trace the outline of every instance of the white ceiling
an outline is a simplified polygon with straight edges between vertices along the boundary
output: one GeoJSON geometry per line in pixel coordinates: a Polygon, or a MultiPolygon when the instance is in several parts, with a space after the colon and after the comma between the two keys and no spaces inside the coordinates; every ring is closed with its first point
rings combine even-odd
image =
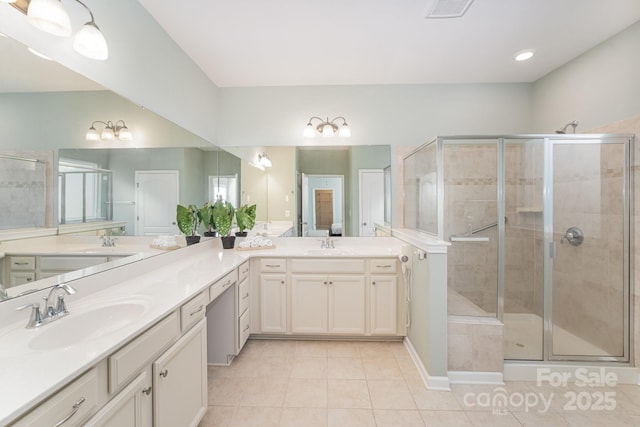
{"type": "Polygon", "coordinates": [[[463,17],[448,19],[424,19],[436,0],[191,0],[187,2],[171,0],[138,0],[184,51],[199,65],[215,84],[221,87],[246,86],[374,84],[474,83],[481,82],[529,82],[534,81],[627,27],[640,19],[640,0],[475,0],[463,17]],[[520,64],[513,60],[513,54],[524,49],[535,49],[538,54],[531,60],[520,64]]]}

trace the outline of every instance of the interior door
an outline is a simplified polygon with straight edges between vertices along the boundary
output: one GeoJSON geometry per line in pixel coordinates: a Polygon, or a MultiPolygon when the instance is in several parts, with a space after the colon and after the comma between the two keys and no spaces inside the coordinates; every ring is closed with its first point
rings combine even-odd
{"type": "Polygon", "coordinates": [[[330,230],[333,220],[333,190],[329,189],[326,190],[322,189],[318,189],[314,190],[315,206],[314,216],[315,220],[315,230],[330,230]]]}
{"type": "Polygon", "coordinates": [[[383,224],[384,220],[384,172],[382,169],[370,170],[359,170],[360,190],[360,226],[359,228],[360,236],[375,236],[375,223],[383,224]]]}
{"type": "Polygon", "coordinates": [[[135,171],[135,198],[136,212],[135,235],[172,235],[179,234],[176,222],[176,208],[179,198],[179,172],[174,170],[166,170],[162,171],[135,171]]]}

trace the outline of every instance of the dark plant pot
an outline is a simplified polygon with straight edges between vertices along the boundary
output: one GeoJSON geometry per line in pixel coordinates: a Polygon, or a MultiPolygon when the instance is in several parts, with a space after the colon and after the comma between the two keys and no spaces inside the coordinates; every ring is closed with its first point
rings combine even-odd
{"type": "Polygon", "coordinates": [[[199,236],[186,236],[186,240],[187,246],[194,244],[201,242],[200,241],[201,236],[197,235],[199,236]]]}
{"type": "Polygon", "coordinates": [[[217,233],[216,231],[205,231],[204,234],[205,237],[215,237],[217,233]]]}
{"type": "Polygon", "coordinates": [[[244,232],[236,232],[235,235],[237,237],[247,237],[248,232],[246,231],[242,231],[244,232]]]}
{"type": "Polygon", "coordinates": [[[221,238],[223,249],[232,249],[234,248],[236,236],[222,236],[221,238]]]}

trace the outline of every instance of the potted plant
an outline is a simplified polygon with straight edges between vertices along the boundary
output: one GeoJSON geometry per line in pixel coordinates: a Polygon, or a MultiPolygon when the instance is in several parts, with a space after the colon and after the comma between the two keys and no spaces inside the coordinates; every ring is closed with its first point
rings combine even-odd
{"type": "Polygon", "coordinates": [[[200,208],[198,214],[199,218],[205,229],[204,234],[205,237],[213,237],[217,234],[214,226],[213,215],[213,206],[210,202],[206,202],[204,206],[200,208]]]}
{"type": "Polygon", "coordinates": [[[177,205],[177,209],[176,218],[179,230],[186,236],[187,246],[199,242],[201,236],[197,235],[197,229],[200,221],[198,208],[194,205],[182,206],[184,205],[177,205]]]}
{"type": "Polygon", "coordinates": [[[230,249],[234,247],[235,243],[235,236],[231,236],[230,233],[235,212],[234,207],[228,202],[224,202],[219,200],[214,203],[212,208],[213,212],[213,218],[214,226],[218,233],[221,237],[222,243],[224,249],[230,249]]]}
{"type": "Polygon", "coordinates": [[[236,236],[247,237],[247,230],[251,230],[255,226],[256,212],[256,204],[250,206],[245,204],[239,207],[235,212],[236,220],[239,231],[235,233],[236,236]]]}

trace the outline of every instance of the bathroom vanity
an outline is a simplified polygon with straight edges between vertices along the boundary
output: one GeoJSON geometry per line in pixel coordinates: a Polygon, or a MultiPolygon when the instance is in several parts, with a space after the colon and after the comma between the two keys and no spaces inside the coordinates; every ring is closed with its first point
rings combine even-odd
{"type": "Polygon", "coordinates": [[[217,238],[176,251],[130,264],[72,282],[78,293],[67,298],[70,315],[36,329],[26,330],[27,313],[14,311],[18,305],[40,301],[40,292],[5,302],[0,307],[0,318],[7,326],[0,330],[7,352],[3,351],[0,373],[3,383],[13,386],[0,388],[0,425],[46,425],[67,419],[63,425],[122,426],[159,426],[196,425],[207,409],[207,364],[228,364],[240,352],[250,333],[267,337],[347,337],[400,339],[405,333],[404,286],[399,274],[400,241],[390,238],[345,238],[337,240],[336,249],[319,250],[319,239],[308,238],[288,239],[275,239],[277,248],[252,251],[222,250],[217,238]]]}

